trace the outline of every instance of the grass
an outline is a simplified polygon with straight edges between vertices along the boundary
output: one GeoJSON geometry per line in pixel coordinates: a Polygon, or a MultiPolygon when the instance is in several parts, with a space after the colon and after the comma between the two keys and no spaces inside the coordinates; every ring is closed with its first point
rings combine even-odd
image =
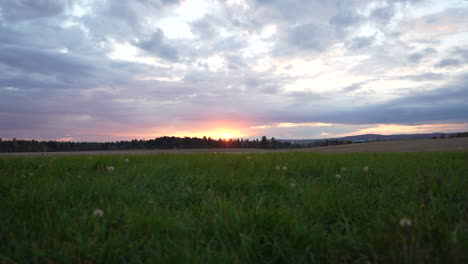
{"type": "Polygon", "coordinates": [[[48,157],[0,157],[0,263],[268,263],[467,263],[468,226],[467,222],[468,204],[468,151],[455,153],[329,154],[306,153],[232,154],[160,154],[154,155],[48,157]],[[103,218],[92,216],[96,208],[104,210],[103,218]],[[411,221],[411,226],[400,226],[400,220],[406,218],[411,221]],[[286,171],[275,169],[276,165],[288,167],[286,171]],[[106,166],[115,166],[115,172],[107,171],[106,166]],[[364,166],[370,167],[368,173],[363,170],[364,166]]]}

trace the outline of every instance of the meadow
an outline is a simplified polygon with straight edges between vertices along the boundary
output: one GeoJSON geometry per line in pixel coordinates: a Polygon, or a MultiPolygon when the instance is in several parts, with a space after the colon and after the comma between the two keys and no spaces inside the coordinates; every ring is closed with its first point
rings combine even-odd
{"type": "Polygon", "coordinates": [[[429,153],[308,153],[304,152],[237,154],[204,153],[192,154],[173,154],[34,157],[0,157],[0,263],[467,263],[466,251],[468,244],[468,151],[429,153]]]}

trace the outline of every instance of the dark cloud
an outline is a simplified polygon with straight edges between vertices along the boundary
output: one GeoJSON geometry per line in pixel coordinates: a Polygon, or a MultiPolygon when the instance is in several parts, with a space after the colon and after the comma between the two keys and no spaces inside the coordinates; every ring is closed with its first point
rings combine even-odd
{"type": "Polygon", "coordinates": [[[425,49],[424,49],[415,53],[414,53],[407,57],[409,61],[414,63],[418,63],[423,59],[437,53],[437,50],[436,50],[432,48],[427,48],[425,49]]]}
{"type": "Polygon", "coordinates": [[[248,66],[247,65],[243,58],[241,56],[235,55],[229,55],[225,57],[228,63],[228,68],[232,70],[236,70],[243,69],[248,66]]]}
{"type": "MultiPolygon", "coordinates": [[[[318,112],[300,109],[310,114],[306,114],[299,112],[289,112],[288,115],[294,116],[296,122],[324,122],[346,124],[380,124],[384,123],[399,124],[422,122],[443,122],[447,120],[468,120],[468,93],[468,86],[465,84],[468,79],[468,75],[465,75],[451,83],[432,90],[418,89],[405,96],[385,102],[372,104],[371,102],[365,106],[339,108],[333,111],[324,108],[323,110],[318,112]]],[[[276,120],[273,122],[285,122],[276,120]]],[[[288,119],[284,114],[283,118],[288,119]]]]}
{"type": "Polygon", "coordinates": [[[357,14],[353,12],[340,12],[332,17],[330,20],[330,24],[332,24],[340,26],[345,26],[345,27],[353,25],[358,23],[362,21],[362,17],[357,14]]]}
{"type": "Polygon", "coordinates": [[[452,55],[459,58],[459,59],[465,63],[468,63],[468,49],[458,47],[453,50],[452,55]]]}
{"type": "Polygon", "coordinates": [[[115,1],[92,1],[92,11],[87,13],[78,20],[88,29],[88,34],[96,41],[101,41],[106,42],[108,38],[112,38],[121,42],[131,42],[137,39],[146,38],[149,31],[154,31],[154,27],[150,22],[155,18],[167,16],[166,12],[177,6],[181,2],[176,0],[172,1],[156,0],[115,1]]]}
{"type": "Polygon", "coordinates": [[[242,39],[236,36],[231,36],[225,38],[218,41],[213,45],[213,49],[217,51],[235,51],[245,47],[246,45],[245,41],[242,39]]]}
{"type": "Polygon", "coordinates": [[[330,44],[332,40],[332,33],[324,25],[316,24],[304,24],[296,27],[291,30],[288,36],[288,42],[293,45],[300,48],[305,50],[318,51],[322,51],[326,49],[330,44]]]}
{"type": "Polygon", "coordinates": [[[360,82],[358,83],[354,83],[350,85],[343,88],[342,87],[342,91],[347,93],[348,92],[353,92],[362,88],[363,85],[367,83],[365,82],[360,82]]]}
{"type": "Polygon", "coordinates": [[[28,74],[37,73],[48,75],[58,75],[66,73],[72,73],[78,77],[85,77],[90,75],[92,68],[90,65],[83,64],[76,58],[69,55],[51,52],[29,48],[6,45],[0,45],[0,63],[23,71],[28,74]]]}
{"type": "Polygon", "coordinates": [[[460,66],[461,65],[461,61],[457,59],[449,58],[441,60],[439,63],[438,63],[434,66],[438,68],[456,67],[460,66]]]}
{"type": "MultiPolygon", "coordinates": [[[[312,105],[316,105],[324,103],[326,101],[332,99],[328,95],[321,93],[308,89],[309,90],[299,91],[287,92],[283,94],[288,104],[287,108],[291,107],[291,109],[300,109],[309,108],[303,106],[312,105]]],[[[280,115],[278,117],[291,114],[291,112],[295,112],[294,110],[292,111],[285,111],[280,115]]],[[[277,122],[285,122],[284,120],[277,122]]],[[[292,119],[292,116],[287,117],[292,119]]],[[[290,119],[285,119],[288,120],[290,119]]],[[[292,121],[287,121],[290,122],[292,121]]]]}
{"type": "Polygon", "coordinates": [[[0,3],[0,7],[1,17],[4,17],[8,21],[28,20],[46,17],[56,16],[64,12],[65,9],[70,1],[68,0],[2,0],[0,3]]]}
{"type": "Polygon", "coordinates": [[[219,21],[216,17],[210,16],[206,16],[201,19],[192,22],[190,26],[191,26],[191,32],[199,37],[204,40],[210,40],[218,36],[218,33],[217,26],[220,22],[219,21]]]}
{"type": "Polygon", "coordinates": [[[368,47],[372,45],[375,39],[374,35],[370,37],[358,37],[354,38],[348,43],[348,47],[353,50],[356,50],[368,47]]]}
{"type": "Polygon", "coordinates": [[[388,23],[393,17],[395,15],[396,9],[394,5],[386,5],[388,6],[378,8],[373,10],[371,14],[370,13],[370,18],[378,22],[383,23],[388,23]]]}
{"type": "Polygon", "coordinates": [[[145,5],[153,6],[154,7],[159,8],[165,5],[174,5],[178,4],[183,0],[136,0],[139,2],[145,5]]]}
{"type": "Polygon", "coordinates": [[[451,57],[443,59],[439,61],[436,65],[433,65],[437,68],[457,68],[462,66],[466,64],[468,64],[468,49],[461,48],[459,47],[455,47],[450,53],[451,57]]]}
{"type": "Polygon", "coordinates": [[[178,53],[176,49],[168,44],[163,32],[161,29],[157,29],[151,36],[150,38],[134,43],[137,46],[156,56],[172,61],[178,61],[178,53]]]}
{"type": "Polygon", "coordinates": [[[425,81],[430,81],[443,80],[445,76],[443,74],[430,72],[425,72],[425,73],[414,75],[407,75],[398,77],[398,79],[406,79],[408,80],[420,82],[425,81]]]}

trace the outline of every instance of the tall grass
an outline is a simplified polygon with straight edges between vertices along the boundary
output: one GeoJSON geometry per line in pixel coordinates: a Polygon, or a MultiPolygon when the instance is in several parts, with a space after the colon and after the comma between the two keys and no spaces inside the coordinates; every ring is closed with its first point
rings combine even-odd
{"type": "Polygon", "coordinates": [[[278,153],[260,154],[169,154],[122,156],[0,158],[0,262],[11,263],[126,263],[402,263],[467,263],[466,252],[468,240],[468,152],[451,153],[359,154],[278,153]],[[92,215],[97,207],[105,213],[102,218],[92,215]],[[109,171],[107,166],[113,166],[116,171],[109,171]]]}

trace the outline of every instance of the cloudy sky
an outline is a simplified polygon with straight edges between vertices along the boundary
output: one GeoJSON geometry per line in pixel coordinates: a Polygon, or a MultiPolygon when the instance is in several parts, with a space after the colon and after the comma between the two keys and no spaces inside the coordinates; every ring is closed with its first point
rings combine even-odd
{"type": "Polygon", "coordinates": [[[390,134],[468,131],[468,1],[462,0],[307,0],[133,0],[1,0],[0,5],[0,138],[48,139],[82,141],[107,141],[154,137],[167,135],[253,138],[264,135],[280,138],[319,138],[368,133],[390,134]]]}

